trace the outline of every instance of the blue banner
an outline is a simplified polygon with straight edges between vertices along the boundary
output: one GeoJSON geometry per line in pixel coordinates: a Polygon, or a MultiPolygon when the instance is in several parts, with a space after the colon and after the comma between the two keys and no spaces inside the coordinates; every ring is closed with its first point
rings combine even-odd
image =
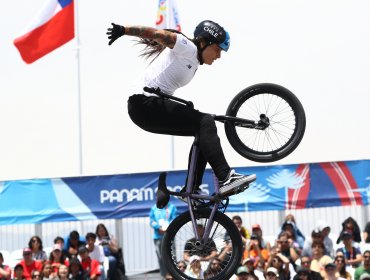
{"type": "MultiPolygon", "coordinates": [[[[105,176],[96,176],[8,181],[0,182],[0,225],[82,220],[95,219],[108,219],[147,216],[151,206],[155,203],[159,172],[147,173],[105,176]]],[[[255,173],[257,178],[245,192],[230,197],[229,211],[256,211],[311,208],[316,207],[355,205],[369,205],[370,193],[370,160],[355,161],[288,165],[260,167],[236,168],[237,172],[248,174],[255,173]]],[[[167,172],[167,185],[170,190],[177,191],[181,190],[186,178],[186,171],[167,172]]],[[[201,188],[203,192],[213,194],[214,174],[207,168],[201,188]]],[[[171,198],[172,203],[176,205],[180,212],[186,210],[186,204],[176,198],[171,198]]]]}

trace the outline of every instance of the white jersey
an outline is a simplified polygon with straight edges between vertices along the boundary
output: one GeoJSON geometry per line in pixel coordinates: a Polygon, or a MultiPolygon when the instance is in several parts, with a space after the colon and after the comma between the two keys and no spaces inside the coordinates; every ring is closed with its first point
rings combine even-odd
{"type": "Polygon", "coordinates": [[[173,49],[167,48],[150,64],[135,87],[134,94],[142,93],[148,96],[154,95],[143,91],[144,86],[149,87],[160,88],[162,92],[172,95],[179,88],[189,83],[192,79],[200,63],[197,57],[197,48],[194,43],[181,34],[177,34],[177,37],[175,45],[173,49]]]}

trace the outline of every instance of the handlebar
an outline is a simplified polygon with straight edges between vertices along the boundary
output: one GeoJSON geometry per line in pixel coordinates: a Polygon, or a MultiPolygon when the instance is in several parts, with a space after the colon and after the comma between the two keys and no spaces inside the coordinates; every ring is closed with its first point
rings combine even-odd
{"type": "Polygon", "coordinates": [[[155,88],[151,87],[144,87],[143,89],[145,92],[152,93],[164,98],[176,101],[192,108],[194,108],[193,102],[185,100],[168,94],[162,92],[159,87],[155,88]]]}

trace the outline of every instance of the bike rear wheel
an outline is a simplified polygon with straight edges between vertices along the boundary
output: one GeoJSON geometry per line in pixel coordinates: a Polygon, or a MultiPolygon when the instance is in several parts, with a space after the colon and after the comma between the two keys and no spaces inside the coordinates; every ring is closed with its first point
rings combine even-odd
{"type": "Polygon", "coordinates": [[[286,88],[275,84],[264,83],[251,86],[241,91],[231,102],[225,115],[230,116],[253,120],[257,123],[265,117],[268,117],[268,125],[266,129],[243,127],[232,121],[225,121],[225,129],[228,140],[234,149],[242,156],[253,161],[260,162],[270,162],[279,160],[287,156],[294,151],[301,141],[305,132],[306,122],[305,112],[302,105],[296,96],[286,88]]]}
{"type": "MultiPolygon", "coordinates": [[[[242,243],[240,233],[230,218],[221,212],[215,213],[214,221],[208,241],[204,244],[200,244],[200,242],[196,242],[195,237],[192,221],[188,211],[175,218],[169,226],[164,236],[162,244],[162,254],[163,260],[166,265],[168,270],[175,279],[205,279],[204,276],[200,278],[194,278],[188,274],[181,272],[176,264],[181,260],[183,260],[184,252],[186,252],[190,255],[196,255],[201,257],[209,255],[211,252],[216,250],[219,258],[223,259],[218,269],[211,271],[207,277],[207,279],[215,280],[228,279],[234,274],[241,261],[242,255],[242,243]]],[[[194,214],[198,225],[206,226],[209,221],[209,217],[211,213],[211,209],[206,209],[194,210],[194,214]]],[[[209,261],[201,261],[201,266],[204,273],[210,266],[209,261]]]]}

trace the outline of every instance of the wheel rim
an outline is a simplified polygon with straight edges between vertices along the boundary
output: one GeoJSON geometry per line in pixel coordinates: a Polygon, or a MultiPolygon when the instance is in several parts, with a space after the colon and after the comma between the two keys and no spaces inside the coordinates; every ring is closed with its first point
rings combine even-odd
{"type": "Polygon", "coordinates": [[[265,130],[252,129],[248,129],[240,127],[235,127],[236,133],[241,141],[245,146],[247,150],[250,150],[261,155],[269,154],[283,150],[292,140],[297,128],[296,115],[289,103],[281,97],[270,93],[266,93],[262,94],[257,94],[251,97],[243,103],[242,103],[237,112],[236,118],[237,117],[254,120],[259,120],[262,113],[265,114],[269,119],[270,124],[265,130]]]}
{"type": "MultiPolygon", "coordinates": [[[[227,279],[223,278],[230,270],[230,268],[233,264],[233,254],[235,254],[239,245],[237,244],[238,240],[227,237],[226,232],[229,232],[222,223],[216,218],[214,221],[210,235],[211,240],[206,244],[195,244],[193,227],[192,222],[188,219],[183,221],[181,226],[174,230],[169,228],[169,232],[166,234],[170,241],[171,247],[169,254],[172,261],[171,265],[182,278],[189,279],[203,279],[205,278],[194,278],[185,273],[180,272],[177,263],[181,260],[183,260],[183,254],[185,251],[192,255],[196,255],[201,256],[208,255],[210,251],[217,250],[218,255],[226,246],[230,251],[226,258],[220,262],[218,268],[214,270],[209,274],[207,279],[227,279]],[[185,250],[186,247],[191,247],[191,250],[185,250]]],[[[200,262],[200,265],[203,272],[206,272],[212,262],[217,262],[217,259],[212,259],[211,262],[200,262]]],[[[197,218],[197,224],[205,227],[208,222],[208,218],[197,218]]],[[[187,270],[190,265],[189,263],[187,270]]]]}

